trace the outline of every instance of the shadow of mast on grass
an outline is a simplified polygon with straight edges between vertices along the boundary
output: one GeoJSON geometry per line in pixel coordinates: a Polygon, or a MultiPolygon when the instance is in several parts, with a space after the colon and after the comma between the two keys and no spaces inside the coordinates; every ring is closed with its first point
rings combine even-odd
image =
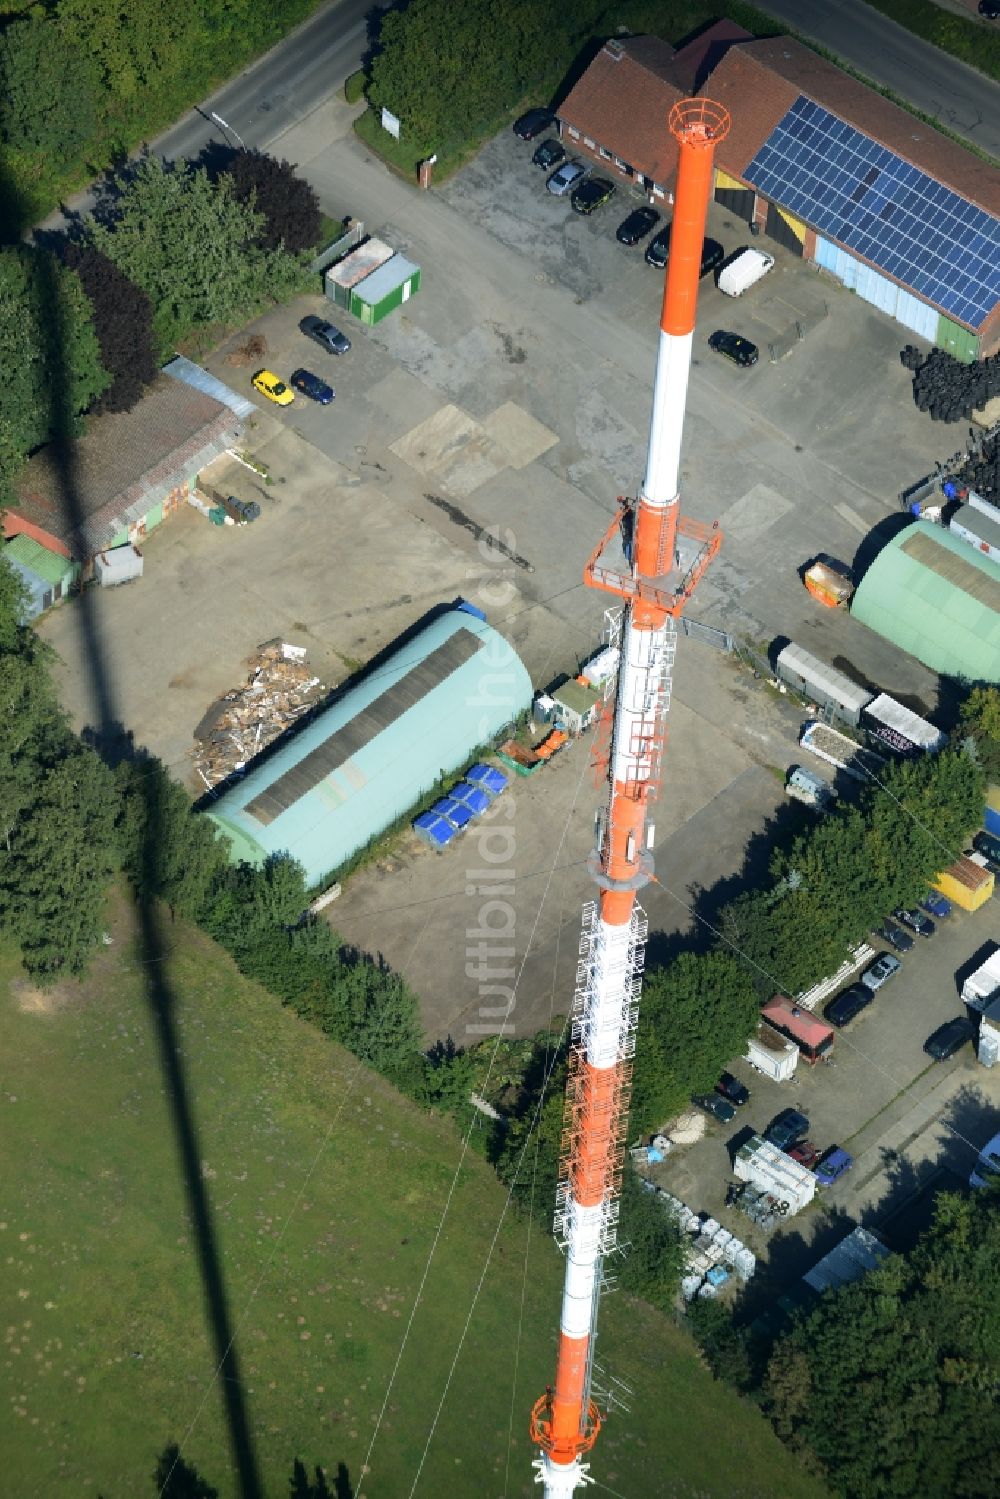
{"type": "MultiPolygon", "coordinates": [[[[177,1023],[178,998],[168,975],[162,913],[154,899],[134,893],[139,945],[147,1000],[158,1044],[160,1065],[169,1100],[180,1169],[192,1222],[215,1365],[205,1377],[219,1383],[232,1458],[236,1490],[241,1499],[263,1499],[232,1323],[210,1203],[200,1168],[201,1158],[193,1103],[181,1056],[177,1023]]],[[[67,338],[53,262],[44,254],[40,259],[44,306],[43,323],[49,344],[51,376],[49,394],[52,440],[48,449],[55,472],[61,523],[67,536],[75,538],[79,550],[85,521],[73,446],[74,425],[66,344],[67,338]]],[[[109,747],[122,739],[121,721],[96,614],[94,591],[83,589],[77,607],[84,671],[89,675],[96,720],[93,729],[95,742],[109,747]]],[[[157,828],[154,808],[150,810],[142,855],[146,888],[155,888],[157,828]]]]}

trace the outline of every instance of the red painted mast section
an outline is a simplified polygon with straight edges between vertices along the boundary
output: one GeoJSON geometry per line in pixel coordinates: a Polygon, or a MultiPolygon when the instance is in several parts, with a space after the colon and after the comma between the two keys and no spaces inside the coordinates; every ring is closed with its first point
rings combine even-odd
{"type": "Polygon", "coordinates": [[[669,123],[680,147],[668,270],[665,283],[646,475],[638,502],[620,501],[621,511],[585,567],[585,583],[625,600],[608,772],[609,797],[590,868],[601,894],[586,910],[573,1020],[564,1140],[564,1177],[557,1204],[556,1233],[568,1252],[555,1383],[532,1408],[531,1437],[542,1453],[535,1465],[547,1499],[566,1499],[589,1480],[583,1458],[598,1436],[602,1418],[590,1390],[603,1257],[614,1247],[629,1090],[646,929],[636,895],[652,874],[652,831],[646,814],[658,791],[675,642],[675,622],[721,542],[719,531],[679,519],[679,458],[706,217],[712,184],[714,147],[729,131],[729,116],[721,106],[700,98],[676,105],[669,123]],[[620,530],[629,538],[624,563],[603,560],[620,530]]]}

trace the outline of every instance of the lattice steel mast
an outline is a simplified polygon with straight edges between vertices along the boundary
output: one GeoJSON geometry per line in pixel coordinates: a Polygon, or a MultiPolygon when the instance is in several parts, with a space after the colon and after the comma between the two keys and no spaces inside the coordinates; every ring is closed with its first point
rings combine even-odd
{"type": "Polygon", "coordinates": [[[714,150],[729,131],[729,115],[720,105],[698,98],[673,107],[668,124],[678,142],[679,157],[669,258],[663,300],[646,473],[639,500],[619,499],[619,513],[585,566],[585,583],[625,600],[620,619],[620,657],[607,767],[609,795],[589,865],[600,896],[585,908],[574,1008],[563,1146],[564,1160],[556,1214],[556,1235],[566,1250],[566,1265],[555,1383],[532,1407],[531,1437],[542,1453],[534,1464],[547,1499],[565,1499],[590,1480],[583,1458],[597,1439],[602,1417],[590,1391],[603,1258],[615,1245],[629,1088],[647,925],[635,895],[652,875],[652,828],[646,813],[658,790],[676,642],[676,619],[721,543],[720,532],[679,518],[679,458],[714,150]],[[623,539],[624,563],[613,556],[619,532],[623,539]]]}

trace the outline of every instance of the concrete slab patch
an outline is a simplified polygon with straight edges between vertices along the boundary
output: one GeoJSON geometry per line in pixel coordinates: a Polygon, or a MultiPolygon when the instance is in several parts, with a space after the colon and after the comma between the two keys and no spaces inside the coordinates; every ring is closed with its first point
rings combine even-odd
{"type": "Polygon", "coordinates": [[[397,367],[365,392],[366,401],[383,417],[379,433],[380,442],[391,444],[413,429],[414,422],[426,421],[440,409],[441,402],[435,391],[414,375],[397,367]]]}
{"type": "Polygon", "coordinates": [[[391,450],[418,471],[458,495],[468,494],[494,476],[506,465],[503,455],[480,425],[453,404],[443,407],[391,445],[391,450]]]}
{"type": "Polygon", "coordinates": [[[521,407],[512,402],[505,402],[483,421],[483,429],[503,454],[508,465],[518,469],[525,467],[558,442],[558,436],[521,407]]]}
{"type": "Polygon", "coordinates": [[[737,500],[720,519],[725,536],[742,544],[751,542],[772,526],[793,508],[793,502],[768,485],[760,483],[755,485],[737,500]]]}

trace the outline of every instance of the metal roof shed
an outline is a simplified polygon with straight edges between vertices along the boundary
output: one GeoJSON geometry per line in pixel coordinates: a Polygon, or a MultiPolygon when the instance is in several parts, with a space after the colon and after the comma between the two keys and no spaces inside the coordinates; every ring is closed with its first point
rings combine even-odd
{"type": "Polygon", "coordinates": [[[65,594],[81,572],[79,564],[68,558],[52,552],[24,532],[13,537],[4,549],[3,555],[24,584],[28,595],[28,603],[25,619],[35,618],[65,594]]]}
{"type": "Polygon", "coordinates": [[[205,812],[231,841],[230,859],[260,865],[270,856],[286,853],[301,863],[311,886],[319,883],[409,810],[441,776],[466,764],[478,745],[504,728],[531,703],[531,681],[510,644],[493,628],[456,607],[436,617],[382,663],[225,792],[205,812]]]}
{"type": "Polygon", "coordinates": [[[393,248],[376,237],[369,237],[354,248],[338,262],[327,270],[325,276],[325,287],[327,298],[345,309],[351,309],[351,289],[394,256],[393,248]]]}
{"type": "Polygon", "coordinates": [[[1000,682],[1000,566],[942,527],[922,519],[905,528],[886,545],[870,565],[855,594],[851,612],[871,628],[941,674],[983,682],[1000,682]]]}
{"type": "Polygon", "coordinates": [[[350,310],[363,323],[371,325],[378,323],[390,312],[406,301],[419,290],[421,274],[419,266],[401,255],[396,254],[354,287],[351,293],[350,310]]]}
{"type": "Polygon", "coordinates": [[[870,690],[863,688],[795,644],[789,644],[780,651],[775,660],[777,676],[798,690],[836,709],[840,717],[853,726],[858,724],[862,709],[872,696],[870,690]]]}

